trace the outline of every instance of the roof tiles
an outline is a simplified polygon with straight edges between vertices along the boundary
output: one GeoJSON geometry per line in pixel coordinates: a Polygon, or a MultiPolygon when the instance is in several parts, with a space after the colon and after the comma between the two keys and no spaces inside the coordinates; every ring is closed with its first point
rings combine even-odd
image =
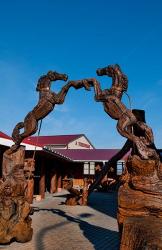
{"type": "Polygon", "coordinates": [[[84,135],[82,134],[78,134],[74,135],[64,135],[48,136],[34,136],[26,138],[23,142],[26,143],[34,143],[38,144],[42,146],[51,145],[66,145],[70,142],[84,135]]]}
{"type": "Polygon", "coordinates": [[[56,149],[55,152],[65,156],[66,157],[71,159],[75,161],[107,161],[119,151],[119,149],[56,149]]]}

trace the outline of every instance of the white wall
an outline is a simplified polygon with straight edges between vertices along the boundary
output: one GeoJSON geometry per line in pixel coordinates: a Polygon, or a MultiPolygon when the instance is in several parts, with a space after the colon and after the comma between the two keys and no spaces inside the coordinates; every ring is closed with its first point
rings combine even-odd
{"type": "Polygon", "coordinates": [[[68,145],[68,149],[93,149],[93,148],[87,139],[83,136],[81,136],[81,137],[77,139],[72,142],[71,141],[68,145]]]}
{"type": "MultiPolygon", "coordinates": [[[[3,138],[0,138],[0,145],[2,145],[10,147],[14,144],[12,140],[3,138]]],[[[33,145],[28,144],[24,143],[22,143],[20,144],[26,147],[26,150],[35,150],[35,146],[33,145]]],[[[36,146],[36,150],[42,150],[42,147],[36,146]]]]}

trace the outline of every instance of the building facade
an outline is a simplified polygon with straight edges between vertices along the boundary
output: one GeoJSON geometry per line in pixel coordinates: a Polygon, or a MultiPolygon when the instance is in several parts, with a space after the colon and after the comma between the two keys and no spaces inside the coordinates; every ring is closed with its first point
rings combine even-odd
{"type": "MultiPolygon", "coordinates": [[[[74,187],[79,189],[83,187],[84,179],[87,176],[92,183],[93,181],[106,162],[108,162],[110,158],[118,152],[118,149],[95,149],[93,145],[89,140],[83,133],[79,135],[69,135],[29,137],[24,140],[22,144],[26,147],[25,156],[27,158],[33,158],[34,155],[35,162],[34,185],[34,195],[40,195],[43,199],[45,196],[45,192],[53,193],[61,190],[64,186],[67,180],[72,179],[74,187]]],[[[3,152],[13,144],[12,138],[5,134],[0,131],[0,166],[2,166],[3,152]]],[[[110,173],[109,172],[111,178],[115,178],[117,175],[117,166],[114,166],[110,173]]],[[[126,159],[122,159],[117,163],[123,168],[125,160],[126,159]]],[[[2,175],[2,167],[1,169],[1,177],[2,175]]]]}

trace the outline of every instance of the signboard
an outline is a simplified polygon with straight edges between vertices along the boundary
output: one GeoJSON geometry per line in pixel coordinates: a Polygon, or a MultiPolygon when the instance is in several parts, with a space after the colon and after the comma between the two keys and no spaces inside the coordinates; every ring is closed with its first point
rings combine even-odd
{"type": "Polygon", "coordinates": [[[90,148],[90,145],[85,143],[79,142],[77,142],[78,145],[85,148],[90,148]]]}

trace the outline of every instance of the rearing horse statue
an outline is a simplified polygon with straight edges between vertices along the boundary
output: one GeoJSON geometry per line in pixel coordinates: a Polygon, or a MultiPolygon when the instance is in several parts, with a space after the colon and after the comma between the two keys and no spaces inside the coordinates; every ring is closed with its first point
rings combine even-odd
{"type": "Polygon", "coordinates": [[[137,120],[137,119],[130,109],[129,109],[123,104],[121,100],[124,92],[126,92],[128,87],[128,81],[127,76],[123,74],[119,65],[115,64],[116,65],[110,65],[104,68],[99,69],[96,71],[98,76],[106,75],[107,76],[112,77],[112,84],[111,88],[103,90],[101,89],[100,84],[95,78],[87,79],[82,80],[88,83],[92,86],[94,86],[95,94],[95,101],[102,102],[104,107],[104,111],[113,119],[117,120],[117,129],[120,134],[130,140],[135,144],[140,155],[142,159],[158,158],[157,151],[153,149],[154,141],[153,134],[151,128],[143,122],[137,120]],[[144,132],[145,136],[139,137],[135,136],[133,132],[133,125],[136,125],[144,132]]]}
{"type": "Polygon", "coordinates": [[[34,107],[32,111],[27,114],[23,122],[19,122],[15,127],[13,130],[12,136],[13,140],[15,143],[11,149],[11,151],[16,149],[19,146],[23,139],[34,134],[37,131],[38,127],[38,121],[41,120],[49,114],[54,108],[55,104],[62,104],[64,101],[69,88],[73,86],[76,90],[83,87],[87,90],[89,90],[89,84],[86,82],[69,81],[61,90],[59,93],[52,92],[51,89],[51,85],[53,81],[61,80],[66,81],[67,81],[68,77],[66,74],[62,74],[58,73],[55,71],[50,71],[45,75],[41,76],[38,82],[36,89],[39,93],[39,100],[38,104],[34,107]],[[20,134],[20,129],[24,128],[24,132],[20,134]]]}

